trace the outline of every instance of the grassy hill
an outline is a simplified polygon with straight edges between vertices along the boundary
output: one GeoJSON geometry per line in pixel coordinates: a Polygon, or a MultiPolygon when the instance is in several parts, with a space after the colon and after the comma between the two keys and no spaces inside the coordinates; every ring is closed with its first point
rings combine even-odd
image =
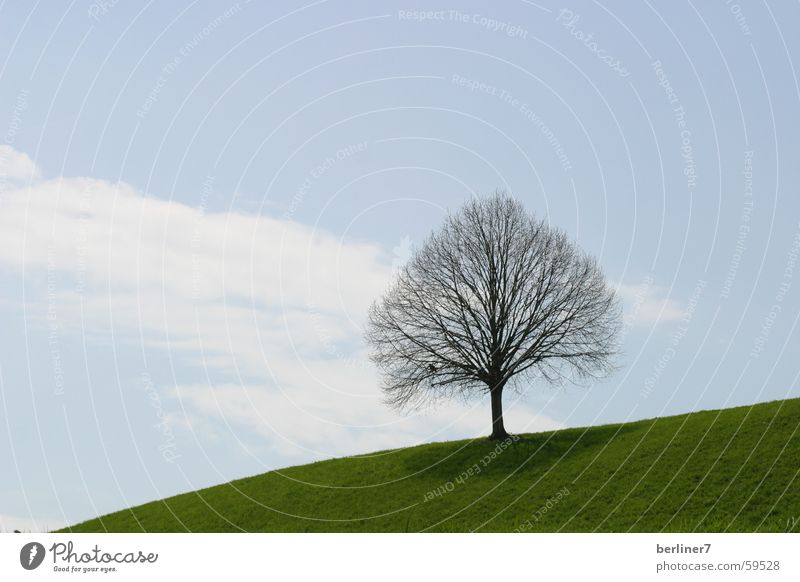
{"type": "Polygon", "coordinates": [[[268,473],[146,504],[89,521],[63,530],[76,532],[197,531],[383,532],[412,531],[460,532],[467,531],[800,531],[800,398],[718,411],[708,411],[623,424],[522,435],[514,442],[495,443],[484,439],[437,443],[355,457],[329,460],[268,473]]]}

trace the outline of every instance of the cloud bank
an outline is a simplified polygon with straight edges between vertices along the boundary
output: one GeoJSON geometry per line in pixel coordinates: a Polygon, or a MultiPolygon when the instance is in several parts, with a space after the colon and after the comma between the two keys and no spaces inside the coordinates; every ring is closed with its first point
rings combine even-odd
{"type": "MultiPolygon", "coordinates": [[[[5,167],[14,180],[0,198],[0,263],[24,279],[29,322],[42,324],[49,311],[37,308],[37,304],[53,305],[61,328],[73,337],[96,334],[99,341],[112,341],[121,348],[165,350],[176,363],[177,380],[160,389],[176,398],[170,416],[176,426],[192,430],[198,438],[229,438],[286,458],[342,455],[459,436],[477,436],[490,430],[487,403],[445,405],[433,414],[401,417],[383,406],[375,372],[367,359],[361,328],[369,304],[388,284],[393,270],[391,254],[374,243],[351,240],[289,220],[263,215],[206,211],[202,192],[197,207],[147,196],[130,185],[82,177],[44,178],[28,156],[11,150],[5,167]],[[208,381],[197,384],[198,370],[208,381]]],[[[509,424],[517,430],[553,429],[560,425],[524,404],[509,402],[509,424]]]]}

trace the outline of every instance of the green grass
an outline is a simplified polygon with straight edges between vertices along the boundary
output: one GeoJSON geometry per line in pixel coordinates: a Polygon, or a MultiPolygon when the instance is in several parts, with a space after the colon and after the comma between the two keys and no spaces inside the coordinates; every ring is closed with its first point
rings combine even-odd
{"type": "Polygon", "coordinates": [[[437,443],[354,457],[329,460],[268,473],[142,505],[73,526],[62,531],[85,532],[189,531],[378,532],[432,531],[441,532],[488,531],[681,531],[800,531],[800,398],[718,411],[708,411],[623,424],[522,435],[488,461],[498,444],[484,439],[437,443]]]}

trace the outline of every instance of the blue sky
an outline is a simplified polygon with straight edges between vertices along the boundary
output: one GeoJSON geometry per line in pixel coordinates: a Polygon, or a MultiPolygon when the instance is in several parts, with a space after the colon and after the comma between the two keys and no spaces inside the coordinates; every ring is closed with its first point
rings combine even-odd
{"type": "Polygon", "coordinates": [[[0,528],[45,529],[164,496],[310,460],[488,433],[488,402],[475,400],[404,417],[384,408],[361,335],[366,309],[418,243],[468,197],[505,188],[597,256],[625,303],[624,354],[617,374],[591,386],[528,386],[507,397],[508,429],[516,432],[614,422],[800,396],[796,360],[800,254],[799,146],[800,98],[796,71],[798,6],[775,3],[538,3],[330,2],[206,2],[6,2],[0,5],[0,415],[0,528]]]}

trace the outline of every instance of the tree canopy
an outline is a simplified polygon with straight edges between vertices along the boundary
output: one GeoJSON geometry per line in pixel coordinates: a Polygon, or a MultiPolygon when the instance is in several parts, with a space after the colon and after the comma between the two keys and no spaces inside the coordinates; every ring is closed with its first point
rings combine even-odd
{"type": "Polygon", "coordinates": [[[426,240],[397,275],[387,292],[370,307],[366,335],[372,349],[371,358],[383,374],[383,391],[389,404],[400,409],[419,406],[441,398],[488,393],[492,396],[492,438],[507,437],[502,418],[502,393],[506,385],[539,378],[551,383],[604,376],[612,370],[620,322],[620,309],[613,289],[608,286],[597,261],[574,245],[563,231],[528,213],[520,202],[505,193],[470,200],[426,240]]]}

